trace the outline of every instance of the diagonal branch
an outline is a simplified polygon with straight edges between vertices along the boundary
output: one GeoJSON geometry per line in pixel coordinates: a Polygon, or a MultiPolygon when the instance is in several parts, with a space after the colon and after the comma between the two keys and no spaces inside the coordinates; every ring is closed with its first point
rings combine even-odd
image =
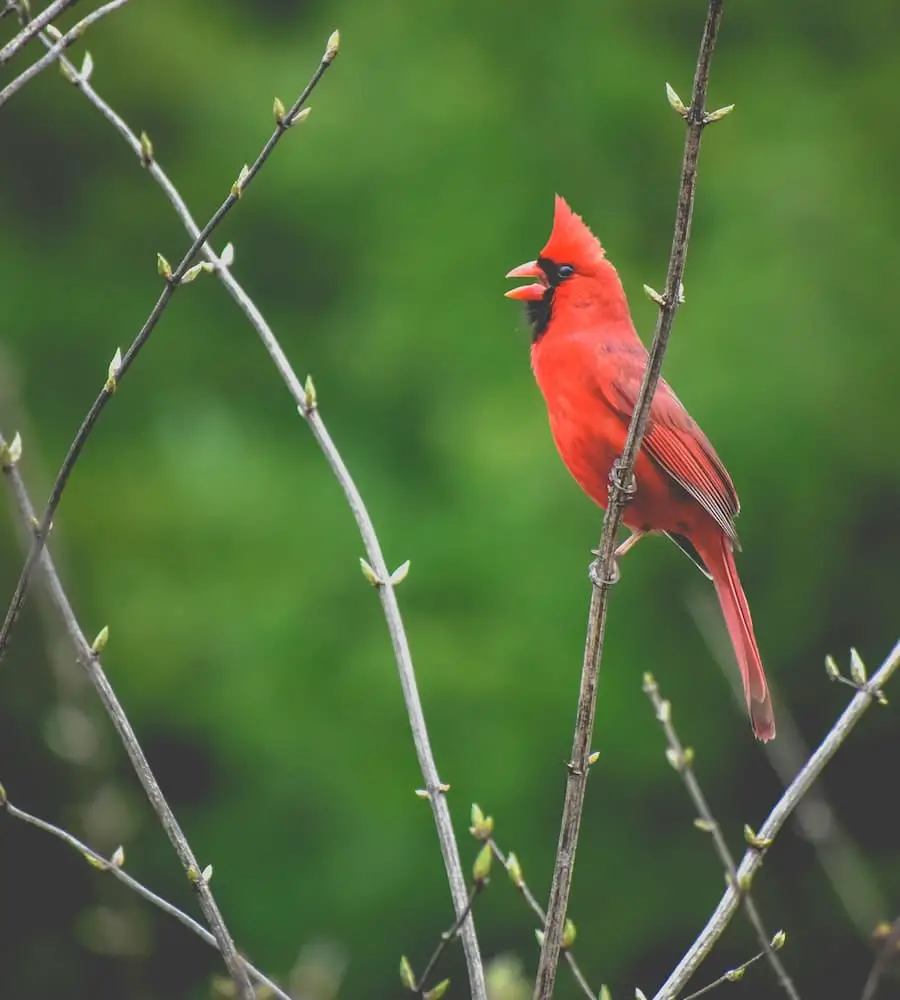
{"type": "Polygon", "coordinates": [[[445,794],[448,787],[441,781],[430,743],[410,651],[392,580],[375,530],[361,496],[306,389],[300,381],[272,330],[259,309],[230,271],[230,246],[219,257],[206,241],[211,229],[201,232],[179,192],[155,159],[147,136],[139,138],[89,83],[86,75],[77,72],[72,64],[63,59],[69,79],[116,129],[160,186],[201,253],[213,266],[219,279],[256,331],[302,416],[306,419],[329,465],[339,480],[359,529],[369,564],[376,580],[391,639],[418,760],[432,810],[457,920],[463,920],[460,933],[468,969],[470,988],[473,1000],[486,1000],[483,966],[472,916],[467,914],[468,898],[465,880],[445,794]]]}
{"type": "MultiPolygon", "coordinates": [[[[900,668],[900,642],[899,640],[871,679],[862,683],[857,693],[823,741],[786,790],[771,812],[755,838],[761,845],[773,840],[811,787],[873,701],[883,699],[882,689],[894,672],[900,668]]],[[[764,851],[750,846],[737,869],[735,882],[729,886],[704,929],[655,996],[653,1000],[674,1000],[724,932],[741,902],[741,892],[736,886],[748,886],[762,864],[764,851]]]]}
{"type": "Polygon", "coordinates": [[[780,984],[791,1000],[800,1000],[798,992],[779,957],[748,889],[742,888],[738,882],[735,862],[721,829],[710,808],[692,766],[693,756],[691,749],[683,746],[671,720],[671,703],[662,698],[655,680],[648,672],[644,677],[643,689],[651,701],[668,743],[667,758],[680,775],[689,795],[697,810],[701,828],[711,836],[716,851],[723,865],[729,884],[738,885],[741,890],[743,906],[756,934],[763,954],[773,969],[780,984]]]}
{"type": "Polygon", "coordinates": [[[603,649],[608,603],[613,578],[615,542],[625,506],[633,490],[633,469],[647,424],[651,404],[680,297],[693,208],[700,142],[704,127],[725,113],[707,115],[705,105],[710,63],[720,24],[723,0],[710,0],[698,56],[690,107],[684,107],[672,91],[669,99],[688,123],[674,232],[664,296],[656,296],[660,307],[654,337],[638,398],[631,420],[623,454],[615,463],[610,478],[609,504],[604,519],[592,592],[572,754],[570,760],[556,861],[547,912],[547,923],[535,987],[535,1000],[548,1000],[552,997],[576,853],[587,781],[595,715],[599,668],[603,649]]]}
{"type": "Polygon", "coordinates": [[[0,93],[0,108],[32,79],[49,66],[70,46],[79,39],[86,29],[107,15],[122,7],[129,0],[111,0],[84,18],[65,34],[60,36],[43,56],[10,82],[0,93]]]}
{"type": "MultiPolygon", "coordinates": [[[[191,263],[206,241],[240,199],[247,187],[267,160],[276,145],[291,126],[303,118],[305,103],[339,51],[339,35],[335,31],[330,38],[318,67],[304,90],[287,112],[276,115],[276,128],[251,166],[243,168],[229,195],[194,239],[178,266],[173,271],[163,257],[159,256],[159,270],[165,281],[164,288],[148,317],[126,353],[121,359],[117,356],[110,368],[110,375],[78,430],[55,480],[47,506],[34,532],[34,540],[0,631],[0,661],[3,657],[25,597],[26,591],[70,475],[92,430],[105,407],[156,326],[175,293],[194,274],[188,274],[191,263]]],[[[62,53],[58,43],[48,50],[47,56],[55,59],[62,53]]],[[[145,151],[145,158],[152,156],[152,147],[145,151]]],[[[66,61],[63,65],[71,72],[71,64],[66,61]]],[[[120,4],[126,0],[116,0],[120,4]]]]}
{"type": "MultiPolygon", "coordinates": [[[[217,947],[216,939],[210,932],[186,913],[155,893],[125,871],[115,857],[107,859],[89,847],[67,831],[14,806],[8,799],[4,789],[0,785],[0,809],[6,812],[9,816],[50,834],[66,843],[77,851],[98,871],[107,872],[159,909],[173,917],[213,947],[217,947]]],[[[290,996],[281,989],[278,985],[245,959],[239,958],[248,973],[256,982],[267,987],[278,1000],[291,1000],[290,996]]]]}
{"type": "MultiPolygon", "coordinates": [[[[48,550],[43,546],[37,559],[45,573],[51,599],[57,608],[76,651],[77,658],[95,689],[127,753],[143,789],[175,850],[198,897],[200,904],[229,972],[243,1000],[253,1000],[254,995],[247,973],[209,887],[209,876],[201,868],[157,781],[124,710],[108,680],[101,664],[100,652],[106,640],[102,631],[93,644],[89,643],[77,620],[48,550]]],[[[9,479],[22,519],[27,527],[35,524],[35,513],[17,465],[18,460],[0,434],[0,471],[9,479]]]]}
{"type": "Polygon", "coordinates": [[[20,3],[11,2],[3,13],[16,11],[24,22],[21,31],[9,41],[0,51],[0,67],[12,58],[53,20],[69,7],[73,5],[78,0],[55,0],[51,4],[29,21],[27,12],[20,3]]]}

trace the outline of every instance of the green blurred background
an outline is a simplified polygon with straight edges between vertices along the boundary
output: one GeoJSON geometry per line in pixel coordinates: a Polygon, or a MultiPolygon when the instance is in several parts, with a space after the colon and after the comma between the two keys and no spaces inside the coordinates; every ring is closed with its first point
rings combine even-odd
{"type": "MultiPolygon", "coordinates": [[[[95,86],[137,131],[143,128],[198,219],[206,220],[270,133],[272,96],[288,101],[302,88],[334,26],[342,29],[342,54],[314,97],[310,122],[288,136],[215,239],[236,244],[235,272],[267,317],[300,374],[314,373],[323,416],[364,494],[391,564],[413,561],[400,595],[435,750],[468,867],[476,849],[465,830],[473,800],[494,816],[499,846],[516,852],[539,899],[548,892],[576,700],[589,592],[586,568],[601,518],[558,462],[528,363],[528,330],[518,307],[503,299],[505,271],[538,253],[549,232],[555,190],[587,218],[619,269],[645,337],[655,318],[640,285],[664,283],[684,132],[665,100],[665,80],[687,98],[705,7],[702,0],[560,4],[136,0],[89,31],[95,86]]],[[[412,792],[421,783],[380,604],[359,573],[360,541],[341,492],[251,328],[217,282],[206,275],[178,295],[88,443],[56,518],[53,548],[86,633],[111,626],[106,667],[202,863],[215,864],[214,890],[241,948],[305,997],[397,997],[400,953],[420,969],[452,914],[429,810],[412,792]]],[[[685,294],[665,372],[728,464],[744,502],[741,569],[775,694],[787,772],[797,771],[788,716],[815,746],[850,697],[825,679],[823,656],[856,647],[873,668],[896,640],[900,497],[896,334],[898,10],[880,0],[727,3],[709,102],[738,109],[705,139],[685,294]]],[[[591,781],[571,907],[582,965],[595,990],[608,981],[616,999],[655,989],[697,933],[722,892],[722,871],[674,772],[640,684],[645,669],[655,672],[716,813],[737,852],[745,821],[758,828],[782,786],[728,687],[734,669],[710,586],[673,547],[659,539],[637,549],[613,598],[594,742],[601,755],[591,781]]],[[[189,243],[168,202],[108,123],[52,68],[0,111],[0,428],[24,434],[23,472],[39,504],[116,348],[131,342],[160,290],[155,253],[177,261],[189,243]]],[[[207,945],[39,832],[3,819],[0,839],[0,996],[202,998],[221,965],[207,945]]],[[[13,803],[67,826],[106,854],[124,843],[129,870],[183,907],[195,906],[176,859],[37,588],[0,671],[0,776],[13,803]]],[[[859,866],[833,882],[810,843],[790,825],[769,856],[756,890],[769,929],[787,928],[785,959],[805,997],[858,995],[871,961],[870,928],[900,907],[896,709],[872,711],[829,769],[823,787],[848,835],[838,853],[859,866]]],[[[476,908],[484,956],[535,973],[534,919],[500,872],[476,908]]],[[[695,988],[758,950],[740,915],[695,984],[695,988]]],[[[5,607],[23,557],[11,503],[0,520],[0,596],[5,607]]],[[[721,993],[737,999],[782,996],[763,963],[721,993]]],[[[468,993],[458,949],[443,964],[455,998],[468,993]]],[[[3,83],[38,55],[33,47],[4,69],[3,83]]],[[[557,995],[577,995],[565,968],[557,995]]]]}

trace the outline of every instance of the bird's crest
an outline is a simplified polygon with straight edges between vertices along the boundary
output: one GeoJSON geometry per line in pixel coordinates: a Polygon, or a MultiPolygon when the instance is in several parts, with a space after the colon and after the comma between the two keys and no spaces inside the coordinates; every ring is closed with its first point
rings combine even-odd
{"type": "Polygon", "coordinates": [[[541,257],[551,260],[557,264],[569,263],[579,268],[586,268],[604,258],[604,251],[600,243],[580,216],[573,212],[563,197],[556,195],[553,228],[549,239],[541,253],[541,257]]]}

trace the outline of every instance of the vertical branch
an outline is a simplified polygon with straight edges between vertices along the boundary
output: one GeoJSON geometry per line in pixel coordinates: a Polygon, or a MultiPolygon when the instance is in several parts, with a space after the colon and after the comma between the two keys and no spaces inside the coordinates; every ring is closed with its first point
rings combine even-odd
{"type": "Polygon", "coordinates": [[[647,424],[651,401],[659,379],[662,362],[681,295],[682,279],[690,231],[701,137],[706,125],[724,116],[730,108],[707,114],[705,104],[711,60],[721,20],[723,0],[710,0],[699,50],[690,107],[685,107],[669,87],[669,100],[687,124],[683,161],[674,232],[664,295],[653,294],[660,307],[654,337],[638,398],[631,419],[623,455],[615,462],[610,478],[609,504],[603,522],[603,531],[594,572],[587,633],[572,753],[570,761],[556,861],[547,912],[547,923],[534,992],[535,1000],[549,1000],[553,993],[584,802],[595,716],[597,684],[604,640],[609,596],[613,579],[615,542],[625,506],[634,490],[633,469],[647,424]]]}

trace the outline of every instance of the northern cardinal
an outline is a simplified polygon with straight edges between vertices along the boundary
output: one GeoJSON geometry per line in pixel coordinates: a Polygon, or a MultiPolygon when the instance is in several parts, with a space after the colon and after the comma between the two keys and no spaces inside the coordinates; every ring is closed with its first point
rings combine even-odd
{"type": "MultiPolygon", "coordinates": [[[[533,278],[533,283],[507,291],[505,296],[525,302],[533,336],[531,351],[532,368],[547,405],[551,431],[562,460],[584,491],[601,507],[606,507],[611,466],[621,453],[649,354],[636,333],[619,276],[589,228],[561,197],[556,197],[552,235],[538,258],[510,271],[507,278],[533,278]]],[[[764,670],[754,634],[749,607],[732,556],[738,542],[734,521],[741,507],[731,479],[713,447],[666,382],[660,378],[635,468],[636,491],[622,518],[632,533],[616,552],[619,557],[647,533],[664,532],[684,550],[713,581],[739,665],[753,730],[757,738],[767,742],[775,736],[774,718],[764,670]]]]}

